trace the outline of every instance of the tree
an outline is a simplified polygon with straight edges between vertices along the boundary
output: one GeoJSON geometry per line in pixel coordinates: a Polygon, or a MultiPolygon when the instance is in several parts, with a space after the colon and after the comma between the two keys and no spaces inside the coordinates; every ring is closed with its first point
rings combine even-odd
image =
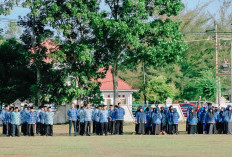
{"type": "Polygon", "coordinates": [[[136,66],[140,61],[151,64],[155,66],[178,59],[178,58],[186,48],[183,42],[182,36],[179,32],[179,22],[173,22],[170,18],[162,19],[159,16],[165,15],[168,17],[177,15],[182,10],[183,6],[180,0],[163,0],[157,1],[141,0],[143,1],[129,0],[124,1],[118,0],[105,0],[105,5],[110,9],[106,11],[104,10],[98,13],[90,14],[92,33],[94,37],[93,41],[95,49],[94,56],[95,54],[95,59],[99,64],[112,65],[114,93],[114,105],[116,105],[118,101],[118,84],[117,79],[120,66],[126,64],[126,68],[136,66]]]}
{"type": "Polygon", "coordinates": [[[14,6],[19,4],[20,0],[4,0],[4,2],[2,3],[0,3],[0,15],[5,15],[10,14],[10,12],[13,8],[14,6]]]}
{"type": "Polygon", "coordinates": [[[6,39],[14,38],[19,39],[20,36],[22,32],[21,29],[16,22],[10,21],[7,26],[7,29],[4,34],[6,35],[4,35],[6,39]]]}
{"type": "Polygon", "coordinates": [[[0,45],[0,99],[0,103],[3,104],[3,103],[8,104],[12,103],[17,99],[25,100],[26,99],[30,99],[30,86],[35,83],[35,77],[33,77],[33,73],[34,72],[29,69],[29,60],[27,50],[22,44],[18,42],[14,39],[10,39],[5,41],[0,45]]]}
{"type": "Polygon", "coordinates": [[[167,78],[166,78],[163,76],[158,76],[149,81],[147,86],[146,91],[147,97],[149,101],[149,103],[164,104],[167,98],[169,97],[173,99],[178,95],[178,90],[173,83],[168,83],[167,78]]]}

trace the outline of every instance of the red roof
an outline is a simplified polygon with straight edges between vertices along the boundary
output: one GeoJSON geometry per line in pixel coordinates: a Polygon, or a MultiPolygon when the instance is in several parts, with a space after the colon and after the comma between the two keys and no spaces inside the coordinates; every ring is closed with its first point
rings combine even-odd
{"type": "MultiPolygon", "coordinates": [[[[98,79],[97,81],[101,83],[100,88],[100,90],[111,90],[115,89],[113,87],[113,75],[111,71],[112,68],[110,67],[106,74],[104,79],[98,79]]],[[[123,80],[119,78],[118,79],[118,90],[135,90],[137,89],[133,89],[133,87],[128,84],[123,80]]],[[[100,71],[104,70],[102,69],[98,70],[100,71]]]]}

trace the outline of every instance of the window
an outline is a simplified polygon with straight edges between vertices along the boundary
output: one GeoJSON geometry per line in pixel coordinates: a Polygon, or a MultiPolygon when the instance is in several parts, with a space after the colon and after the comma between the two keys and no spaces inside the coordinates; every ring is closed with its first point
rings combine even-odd
{"type": "Polygon", "coordinates": [[[106,105],[111,105],[111,99],[106,99],[106,105]]]}
{"type": "Polygon", "coordinates": [[[126,104],[126,99],[120,99],[121,104],[124,105],[126,104]]]}

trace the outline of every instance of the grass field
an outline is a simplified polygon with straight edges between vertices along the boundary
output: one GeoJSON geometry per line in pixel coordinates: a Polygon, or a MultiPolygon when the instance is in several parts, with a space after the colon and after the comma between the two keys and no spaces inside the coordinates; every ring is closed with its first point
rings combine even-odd
{"type": "Polygon", "coordinates": [[[54,126],[54,137],[42,137],[38,136],[32,137],[8,137],[0,136],[0,157],[8,157],[13,156],[18,157],[25,156],[32,157],[36,156],[51,157],[55,157],[94,156],[125,157],[132,156],[171,157],[232,157],[232,135],[187,135],[184,131],[185,125],[181,123],[179,127],[181,134],[179,135],[161,135],[157,136],[137,135],[132,135],[131,133],[134,129],[134,125],[127,125],[123,128],[127,135],[119,136],[103,136],[101,137],[97,136],[85,137],[75,136],[69,137],[68,134],[68,125],[58,125],[54,126]]]}

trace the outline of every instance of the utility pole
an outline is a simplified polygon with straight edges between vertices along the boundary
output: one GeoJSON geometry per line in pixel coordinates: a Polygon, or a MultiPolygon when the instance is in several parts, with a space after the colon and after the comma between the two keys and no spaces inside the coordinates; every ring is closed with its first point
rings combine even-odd
{"type": "Polygon", "coordinates": [[[144,100],[144,104],[147,104],[146,97],[146,90],[145,92],[146,88],[146,78],[145,65],[144,60],[143,62],[143,84],[144,92],[143,90],[144,100]]]}
{"type": "MultiPolygon", "coordinates": [[[[215,64],[215,73],[216,79],[218,82],[218,75],[217,77],[218,69],[218,38],[217,29],[217,25],[216,21],[214,21],[215,29],[215,51],[216,55],[215,64]]],[[[220,103],[219,102],[218,99],[219,101],[218,90],[216,90],[216,91],[216,104],[220,103]]]]}
{"type": "Polygon", "coordinates": [[[231,73],[231,96],[230,100],[232,103],[232,39],[231,41],[231,61],[230,65],[231,73]]]}

